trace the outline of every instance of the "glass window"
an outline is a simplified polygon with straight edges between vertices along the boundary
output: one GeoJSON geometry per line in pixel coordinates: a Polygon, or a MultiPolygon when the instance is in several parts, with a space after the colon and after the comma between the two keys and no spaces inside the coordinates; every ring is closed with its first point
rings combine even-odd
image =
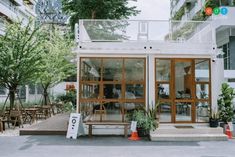
{"type": "Polygon", "coordinates": [[[208,122],[209,120],[209,106],[208,102],[197,102],[196,105],[196,122],[208,122]]]}
{"type": "Polygon", "coordinates": [[[29,84],[29,94],[35,94],[35,85],[33,84],[29,84]]]}
{"type": "Polygon", "coordinates": [[[169,99],[170,95],[170,85],[168,84],[157,84],[157,90],[158,98],[167,99],[169,99]]]}
{"type": "Polygon", "coordinates": [[[101,59],[89,58],[82,58],[81,61],[81,66],[80,64],[81,72],[81,80],[84,81],[96,81],[100,80],[101,76],[101,59]]]}
{"type": "Polygon", "coordinates": [[[99,96],[99,84],[95,83],[85,83],[87,84],[82,84],[81,87],[81,98],[88,98],[86,99],[98,98],[99,96]]]}
{"type": "Polygon", "coordinates": [[[160,59],[156,59],[156,81],[170,81],[170,77],[171,65],[171,60],[160,59]]]}
{"type": "Polygon", "coordinates": [[[144,103],[139,103],[127,102],[129,103],[124,103],[123,105],[124,113],[126,114],[125,117],[125,121],[131,121],[132,120],[131,115],[133,114],[134,110],[144,109],[143,108],[145,107],[144,103]]]}
{"type": "Polygon", "coordinates": [[[197,82],[209,82],[209,61],[208,59],[204,60],[206,59],[196,59],[195,62],[195,78],[197,82]]]}
{"type": "Polygon", "coordinates": [[[121,90],[122,92],[121,88],[121,84],[104,84],[103,88],[104,86],[103,92],[104,92],[103,94],[105,99],[120,99],[122,98],[122,94],[121,90]]]}
{"type": "Polygon", "coordinates": [[[145,71],[145,64],[144,59],[124,59],[125,61],[125,69],[126,81],[144,81],[145,71]]]}
{"type": "Polygon", "coordinates": [[[96,116],[97,115],[102,114],[103,111],[104,113],[104,117],[103,115],[102,120],[107,121],[122,121],[123,113],[122,115],[123,111],[122,113],[123,109],[123,107],[122,103],[118,102],[104,102],[103,105],[103,109],[101,110],[101,114],[99,111],[95,111],[96,116]]]}
{"type": "Polygon", "coordinates": [[[192,92],[192,68],[191,64],[193,64],[189,61],[180,61],[175,63],[175,94],[177,99],[186,99],[191,98],[192,92]]]}
{"type": "Polygon", "coordinates": [[[192,120],[192,116],[190,115],[192,115],[191,110],[191,103],[185,102],[179,102],[177,103],[176,104],[176,121],[190,121],[192,120]]]}
{"type": "Polygon", "coordinates": [[[80,77],[80,84],[79,88],[80,100],[80,113],[84,116],[84,120],[99,121],[121,121],[125,120],[125,116],[129,113],[138,108],[144,106],[145,98],[145,77],[145,59],[125,58],[81,58],[80,70],[81,74],[80,77]]]}
{"type": "Polygon", "coordinates": [[[122,79],[122,71],[123,63],[123,59],[103,59],[103,81],[121,81],[122,79]]]}
{"type": "Polygon", "coordinates": [[[144,98],[144,85],[142,84],[128,84],[126,85],[125,98],[128,99],[133,99],[144,98]]]}
{"type": "Polygon", "coordinates": [[[42,85],[38,84],[37,87],[37,94],[43,94],[43,89],[42,85]]]}
{"type": "Polygon", "coordinates": [[[171,104],[166,102],[162,102],[162,104],[161,102],[159,108],[160,118],[160,122],[171,122],[171,104]]]}
{"type": "Polygon", "coordinates": [[[209,97],[209,84],[197,84],[196,87],[196,95],[197,99],[208,99],[209,97]]]}
{"type": "Polygon", "coordinates": [[[20,99],[26,99],[26,88],[23,84],[23,86],[19,86],[18,88],[18,92],[20,99]]]}
{"type": "Polygon", "coordinates": [[[99,108],[97,106],[101,103],[97,102],[87,102],[85,103],[80,103],[80,108],[83,120],[85,121],[94,120],[94,117],[93,116],[95,108],[99,108]]]}

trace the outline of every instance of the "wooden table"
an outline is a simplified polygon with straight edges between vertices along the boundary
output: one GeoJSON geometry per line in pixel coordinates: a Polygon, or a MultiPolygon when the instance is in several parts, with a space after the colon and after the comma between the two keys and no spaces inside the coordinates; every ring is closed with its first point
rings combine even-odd
{"type": "Polygon", "coordinates": [[[127,122],[93,122],[89,121],[91,122],[87,122],[84,124],[88,125],[88,133],[89,137],[92,137],[92,125],[120,125],[124,126],[124,137],[126,137],[127,139],[128,134],[127,136],[128,132],[128,126],[131,124],[127,122]]]}

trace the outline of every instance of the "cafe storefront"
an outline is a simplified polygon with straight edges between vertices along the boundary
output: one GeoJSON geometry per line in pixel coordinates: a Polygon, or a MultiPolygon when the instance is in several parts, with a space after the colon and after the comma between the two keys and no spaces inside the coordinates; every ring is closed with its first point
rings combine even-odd
{"type": "Polygon", "coordinates": [[[81,57],[79,63],[80,67],[79,84],[79,102],[78,111],[83,114],[84,121],[92,121],[101,122],[105,121],[112,122],[124,122],[128,120],[128,114],[132,111],[143,107],[147,108],[154,102],[159,102],[160,104],[159,108],[160,122],[163,123],[195,123],[208,122],[209,118],[209,111],[211,108],[211,58],[163,58],[154,56],[154,60],[149,60],[148,57],[113,57],[81,57]],[[155,97],[152,101],[150,101],[152,93],[154,93],[155,97]],[[154,69],[154,73],[150,73],[151,69],[154,69]],[[156,65],[153,67],[148,67],[152,65],[156,65]]]}

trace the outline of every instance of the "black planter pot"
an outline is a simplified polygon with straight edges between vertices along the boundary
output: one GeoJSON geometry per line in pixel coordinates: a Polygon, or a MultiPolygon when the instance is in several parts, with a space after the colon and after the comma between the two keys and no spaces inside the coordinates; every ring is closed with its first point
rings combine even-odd
{"type": "Polygon", "coordinates": [[[141,137],[145,137],[149,135],[149,132],[146,130],[142,128],[137,128],[138,136],[141,137]]]}
{"type": "Polygon", "coordinates": [[[217,126],[218,128],[218,119],[211,119],[211,117],[209,121],[210,127],[216,128],[217,126]]]}

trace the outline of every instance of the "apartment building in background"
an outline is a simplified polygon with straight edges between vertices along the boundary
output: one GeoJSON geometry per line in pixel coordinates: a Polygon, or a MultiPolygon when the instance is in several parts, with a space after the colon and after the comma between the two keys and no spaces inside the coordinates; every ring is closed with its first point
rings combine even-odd
{"type": "Polygon", "coordinates": [[[19,19],[23,20],[24,23],[27,23],[30,18],[36,18],[35,9],[36,0],[1,0],[0,3],[0,35],[3,34],[4,34],[5,26],[6,22],[10,22],[19,19]]]}
{"type": "MultiPolygon", "coordinates": [[[[235,88],[235,61],[234,63],[235,57],[235,5],[235,1],[233,0],[171,0],[171,11],[170,16],[171,14],[171,20],[175,20],[188,21],[186,20],[212,21],[214,29],[214,33],[216,41],[216,46],[222,50],[223,51],[224,65],[224,73],[225,81],[227,81],[231,86],[235,88]],[[216,6],[220,8],[224,8],[224,7],[228,9],[228,13],[225,15],[214,15],[207,17],[203,14],[203,12],[208,5],[209,7],[208,3],[212,3],[216,6]]],[[[182,21],[181,26],[177,26],[178,29],[183,28],[185,25],[182,21]]],[[[194,30],[197,31],[199,30],[194,30]]]]}

